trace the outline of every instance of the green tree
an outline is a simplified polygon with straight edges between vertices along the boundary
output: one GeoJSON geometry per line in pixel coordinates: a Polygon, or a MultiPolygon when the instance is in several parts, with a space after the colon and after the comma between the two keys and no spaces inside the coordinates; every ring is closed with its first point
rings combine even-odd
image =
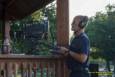
{"type": "MultiPolygon", "coordinates": [[[[56,40],[56,34],[55,36],[56,30],[56,7],[54,2],[49,5],[35,12],[31,15],[21,20],[15,21],[12,22],[11,30],[12,28],[12,33],[19,31],[22,31],[25,26],[25,24],[29,23],[36,22],[40,23],[44,21],[43,20],[47,17],[48,19],[49,25],[48,29],[49,27],[48,34],[48,40],[38,40],[36,41],[41,43],[36,46],[38,49],[39,47],[39,51],[42,51],[40,54],[48,54],[49,49],[50,51],[49,47],[50,45],[54,46],[53,45],[56,40]]],[[[16,51],[13,53],[25,53],[25,51],[30,51],[30,48],[27,47],[27,43],[28,45],[29,43],[31,41],[28,41],[28,43],[26,41],[25,43],[23,39],[19,39],[15,40],[14,36],[12,36],[12,43],[13,51],[16,51]]],[[[33,52],[30,53],[39,54],[37,53],[35,52],[38,50],[36,50],[33,52]]]]}
{"type": "MultiPolygon", "coordinates": [[[[103,14],[105,13],[98,12],[97,11],[96,16],[90,18],[89,25],[88,24],[87,32],[90,38],[91,42],[92,50],[92,54],[94,54],[93,57],[98,58],[96,57],[100,57],[106,60],[108,65],[110,60],[111,61],[114,63],[115,47],[114,48],[115,42],[115,38],[114,34],[115,36],[115,30],[114,32],[115,26],[114,27],[115,23],[115,14],[114,5],[109,6],[111,5],[107,6],[106,9],[107,7],[107,13],[103,14]]],[[[109,69],[109,64],[108,67],[109,69]]]]}
{"type": "Polygon", "coordinates": [[[45,54],[50,54],[50,49],[55,45],[56,39],[56,3],[54,2],[44,8],[42,10],[44,17],[46,17],[48,21],[48,26],[49,24],[48,29],[48,39],[46,40],[42,40],[42,47],[40,48],[45,47],[42,51],[45,49],[46,49],[45,52],[46,50],[45,54]]]}

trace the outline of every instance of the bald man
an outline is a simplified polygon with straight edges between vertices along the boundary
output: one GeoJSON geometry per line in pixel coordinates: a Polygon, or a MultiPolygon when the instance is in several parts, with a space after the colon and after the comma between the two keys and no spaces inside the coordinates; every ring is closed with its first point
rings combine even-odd
{"type": "Polygon", "coordinates": [[[61,53],[65,56],[67,57],[67,61],[66,62],[68,67],[71,72],[70,73],[70,77],[89,77],[88,68],[88,62],[89,56],[90,44],[89,39],[85,32],[84,32],[87,25],[88,19],[88,17],[87,16],[77,15],[79,16],[75,16],[71,25],[72,25],[72,31],[74,31],[74,37],[69,47],[70,48],[60,47],[60,49],[59,53],[61,53]]]}

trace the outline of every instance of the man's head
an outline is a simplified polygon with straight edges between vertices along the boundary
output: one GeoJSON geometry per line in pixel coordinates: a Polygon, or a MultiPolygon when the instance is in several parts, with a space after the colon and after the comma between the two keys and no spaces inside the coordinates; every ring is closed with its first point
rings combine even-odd
{"type": "Polygon", "coordinates": [[[76,32],[81,30],[85,28],[87,26],[88,18],[87,16],[77,15],[79,16],[75,16],[74,20],[73,18],[72,26],[72,30],[76,32]]]}

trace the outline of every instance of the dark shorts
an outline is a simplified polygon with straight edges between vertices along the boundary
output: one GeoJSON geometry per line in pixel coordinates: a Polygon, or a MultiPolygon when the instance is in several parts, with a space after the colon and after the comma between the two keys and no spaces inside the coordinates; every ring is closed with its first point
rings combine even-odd
{"type": "Polygon", "coordinates": [[[73,70],[70,72],[70,76],[68,77],[90,77],[89,71],[87,70],[73,70]]]}

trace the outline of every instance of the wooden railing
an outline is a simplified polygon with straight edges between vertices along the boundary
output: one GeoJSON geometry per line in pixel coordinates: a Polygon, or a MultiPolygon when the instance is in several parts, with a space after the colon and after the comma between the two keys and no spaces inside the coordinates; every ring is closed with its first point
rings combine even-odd
{"type": "Polygon", "coordinates": [[[37,56],[29,55],[31,56],[27,55],[0,55],[0,77],[67,77],[67,69],[64,63],[64,58],[59,56],[37,56]]]}

